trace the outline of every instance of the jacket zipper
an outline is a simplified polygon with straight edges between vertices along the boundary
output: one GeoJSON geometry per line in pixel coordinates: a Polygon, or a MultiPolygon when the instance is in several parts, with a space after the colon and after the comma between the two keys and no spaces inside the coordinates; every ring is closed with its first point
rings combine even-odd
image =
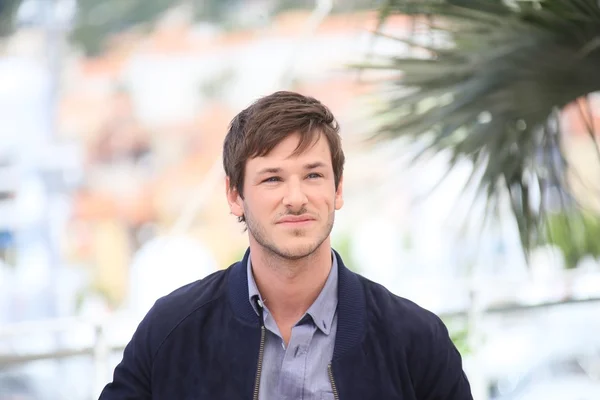
{"type": "Polygon", "coordinates": [[[261,337],[259,349],[259,354],[257,368],[255,383],[254,391],[253,400],[259,400],[259,394],[260,382],[262,370],[263,357],[264,353],[265,339],[266,334],[264,325],[261,324],[261,337]]]}
{"type": "Polygon", "coordinates": [[[333,375],[332,366],[331,362],[328,366],[328,372],[331,385],[334,397],[335,400],[339,400],[339,396],[335,382],[333,375]]]}

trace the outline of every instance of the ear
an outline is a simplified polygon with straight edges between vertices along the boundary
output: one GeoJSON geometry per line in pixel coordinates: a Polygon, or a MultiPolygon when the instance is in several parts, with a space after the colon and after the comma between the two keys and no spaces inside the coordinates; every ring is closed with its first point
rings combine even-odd
{"type": "Polygon", "coordinates": [[[343,194],[343,175],[340,179],[335,195],[335,210],[337,210],[341,209],[344,203],[343,194]]]}
{"type": "Polygon", "coordinates": [[[226,176],[225,181],[226,191],[226,195],[229,206],[231,213],[237,217],[241,217],[244,215],[243,206],[243,201],[236,187],[231,188],[230,183],[230,178],[226,176]]]}

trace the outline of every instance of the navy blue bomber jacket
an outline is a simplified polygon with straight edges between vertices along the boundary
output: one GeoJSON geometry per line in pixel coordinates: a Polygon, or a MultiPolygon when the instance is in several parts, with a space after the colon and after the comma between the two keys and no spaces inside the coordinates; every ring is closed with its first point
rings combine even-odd
{"type": "MultiPolygon", "coordinates": [[[[257,397],[260,368],[261,338],[261,322],[248,300],[247,269],[248,251],[243,260],[194,283],[189,284],[158,300],[140,324],[124,352],[123,359],[114,371],[113,381],[104,388],[99,400],[251,400],[257,397]]],[[[460,355],[450,340],[446,327],[437,316],[407,300],[392,294],[383,287],[347,269],[337,253],[339,267],[338,298],[338,325],[334,351],[329,372],[335,399],[343,400],[472,400],[469,383],[463,371],[460,355]]]]}

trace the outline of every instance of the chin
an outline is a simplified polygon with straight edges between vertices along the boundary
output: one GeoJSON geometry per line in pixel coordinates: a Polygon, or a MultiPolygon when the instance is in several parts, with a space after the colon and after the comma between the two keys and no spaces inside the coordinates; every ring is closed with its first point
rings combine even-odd
{"type": "Polygon", "coordinates": [[[283,258],[294,260],[304,258],[309,256],[315,252],[319,248],[322,243],[316,243],[313,241],[302,243],[300,240],[296,239],[296,243],[282,244],[276,245],[271,247],[270,250],[274,253],[278,255],[283,258]]]}

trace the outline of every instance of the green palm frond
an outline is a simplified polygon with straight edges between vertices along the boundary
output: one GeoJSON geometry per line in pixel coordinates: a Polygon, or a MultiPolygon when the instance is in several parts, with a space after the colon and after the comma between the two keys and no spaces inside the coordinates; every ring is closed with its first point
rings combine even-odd
{"type": "MultiPolygon", "coordinates": [[[[414,142],[426,142],[425,153],[451,151],[451,166],[467,158],[475,165],[473,178],[478,186],[478,194],[488,197],[488,204],[493,206],[501,196],[508,196],[517,221],[524,250],[529,250],[544,240],[544,223],[548,214],[548,187],[566,188],[563,172],[567,166],[561,149],[560,112],[567,104],[600,89],[600,10],[597,0],[514,0],[509,3],[497,0],[389,0],[382,8],[381,26],[376,33],[384,38],[398,40],[420,51],[370,58],[360,69],[380,69],[398,72],[397,78],[383,83],[386,103],[380,114],[387,123],[378,130],[376,137],[383,139],[407,138],[414,142]],[[393,14],[412,15],[416,24],[412,35],[396,36],[385,31],[385,20],[393,14]]],[[[567,209],[573,206],[572,199],[565,190],[560,200],[561,208],[567,209]]]]}

